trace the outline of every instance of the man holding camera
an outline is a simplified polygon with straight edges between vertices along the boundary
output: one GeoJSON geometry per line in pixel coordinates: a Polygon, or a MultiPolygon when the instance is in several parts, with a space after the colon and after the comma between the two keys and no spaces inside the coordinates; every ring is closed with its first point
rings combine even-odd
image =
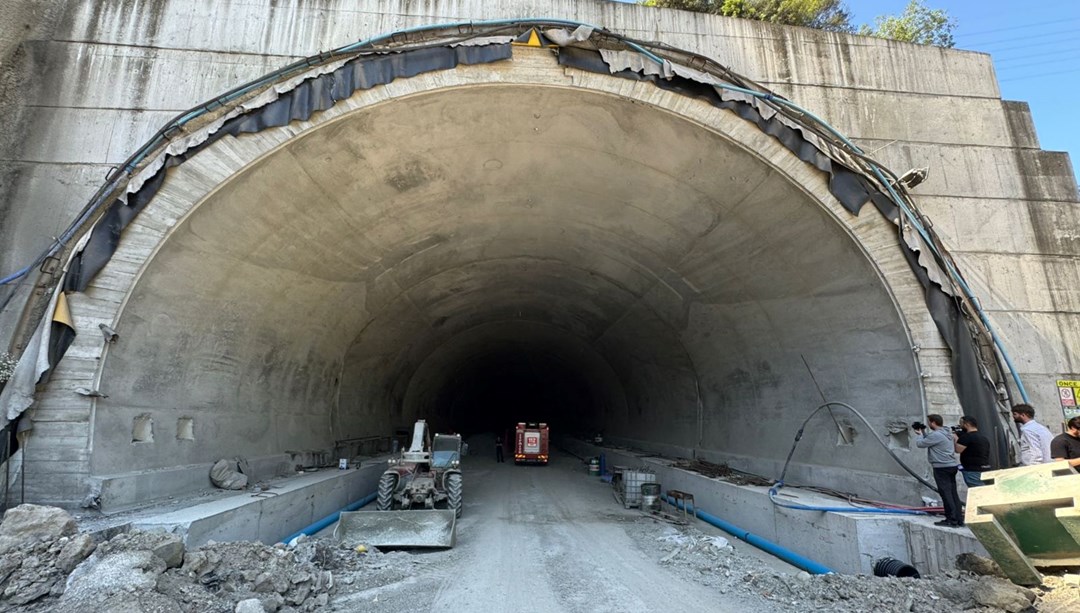
{"type": "Polygon", "coordinates": [[[956,482],[957,464],[954,454],[955,435],[944,428],[943,418],[937,414],[927,415],[930,433],[926,432],[927,426],[919,422],[912,423],[912,428],[917,433],[916,446],[927,449],[928,459],[933,469],[934,480],[942,500],[944,508],[945,519],[935,523],[935,525],[951,527],[962,527],[964,523],[956,482]]]}

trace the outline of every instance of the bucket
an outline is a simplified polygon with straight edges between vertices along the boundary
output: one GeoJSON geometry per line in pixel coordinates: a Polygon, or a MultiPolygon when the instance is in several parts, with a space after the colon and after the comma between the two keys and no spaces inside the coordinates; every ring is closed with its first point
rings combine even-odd
{"type": "Polygon", "coordinates": [[[641,497],[641,509],[647,510],[660,511],[659,497],[660,493],[660,484],[656,483],[644,483],[640,485],[641,497]]]}
{"type": "Polygon", "coordinates": [[[590,476],[598,476],[600,473],[599,459],[594,457],[589,460],[588,468],[590,476]]]}
{"type": "Polygon", "coordinates": [[[891,558],[883,558],[876,563],[873,570],[874,575],[879,577],[894,576],[899,577],[920,578],[920,575],[916,568],[904,562],[891,558]]]}

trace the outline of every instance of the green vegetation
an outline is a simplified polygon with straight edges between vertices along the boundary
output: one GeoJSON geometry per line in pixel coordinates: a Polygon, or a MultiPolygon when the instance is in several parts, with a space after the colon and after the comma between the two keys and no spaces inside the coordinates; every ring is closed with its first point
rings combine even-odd
{"type": "Polygon", "coordinates": [[[643,5],[700,12],[787,25],[800,26],[835,32],[852,33],[920,44],[950,47],[954,46],[953,31],[957,24],[944,9],[931,9],[920,0],[911,0],[901,15],[884,15],[876,17],[873,26],[867,25],[856,27],[851,21],[851,13],[842,0],[643,0],[643,5]]]}

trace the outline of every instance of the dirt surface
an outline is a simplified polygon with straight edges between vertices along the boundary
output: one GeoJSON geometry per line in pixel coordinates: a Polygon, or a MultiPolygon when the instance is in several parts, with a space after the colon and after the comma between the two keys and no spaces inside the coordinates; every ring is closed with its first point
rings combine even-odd
{"type": "Polygon", "coordinates": [[[957,571],[946,576],[918,580],[856,576],[812,576],[736,540],[703,522],[680,527],[616,505],[610,486],[586,474],[586,466],[576,458],[555,455],[552,466],[535,467],[495,464],[482,457],[468,459],[466,511],[459,525],[458,546],[450,551],[413,555],[412,573],[400,572],[395,580],[331,601],[342,608],[380,612],[412,610],[512,611],[651,611],[672,608],[685,611],[839,611],[843,612],[894,611],[935,612],[967,610],[986,613],[1000,611],[1080,611],[1080,587],[1051,577],[1044,589],[1028,591],[1001,579],[957,571]]]}
{"type": "Polygon", "coordinates": [[[1059,613],[1080,611],[1080,577],[1049,577],[1041,588],[1027,591],[999,578],[958,571],[942,576],[916,580],[857,576],[811,576],[729,537],[704,523],[678,527],[616,504],[610,486],[589,474],[578,458],[557,455],[548,467],[515,466],[473,456],[465,459],[466,503],[453,550],[360,552],[323,538],[305,539],[291,546],[244,542],[211,544],[185,550],[174,535],[131,532],[94,545],[85,534],[72,536],[63,518],[54,518],[55,536],[32,535],[31,540],[0,555],[0,611],[193,611],[282,611],[356,611],[601,612],[658,611],[825,611],[856,612],[1037,611],[1059,613]]]}
{"type": "Polygon", "coordinates": [[[736,593],[718,600],[716,592],[684,573],[672,571],[656,562],[664,550],[662,543],[643,548],[637,537],[643,529],[654,530],[655,522],[616,504],[610,486],[589,475],[576,457],[556,456],[550,466],[516,466],[512,463],[496,464],[485,458],[467,458],[465,510],[459,525],[457,546],[450,551],[418,555],[414,573],[398,582],[336,601],[362,610],[384,612],[415,610],[554,612],[648,611],[665,609],[675,602],[682,611],[747,611],[752,603],[736,593]]]}

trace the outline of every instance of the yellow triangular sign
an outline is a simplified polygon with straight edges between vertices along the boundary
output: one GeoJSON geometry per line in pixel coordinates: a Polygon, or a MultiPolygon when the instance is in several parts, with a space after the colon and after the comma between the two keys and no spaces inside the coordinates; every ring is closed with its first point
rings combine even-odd
{"type": "Polygon", "coordinates": [[[549,46],[550,42],[544,37],[534,28],[530,28],[527,33],[523,33],[515,38],[512,42],[513,45],[518,46],[543,47],[549,46]]]}

